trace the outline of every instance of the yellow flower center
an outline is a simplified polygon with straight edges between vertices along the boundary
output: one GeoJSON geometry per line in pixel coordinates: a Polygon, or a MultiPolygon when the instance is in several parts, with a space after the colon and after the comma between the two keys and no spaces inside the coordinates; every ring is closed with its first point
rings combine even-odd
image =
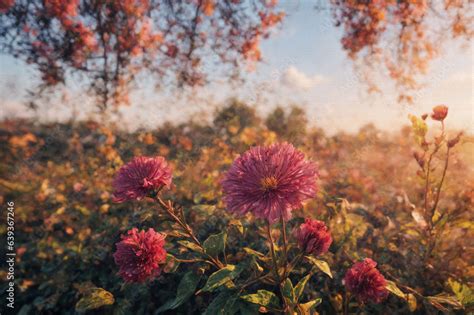
{"type": "Polygon", "coordinates": [[[278,182],[276,178],[272,176],[268,177],[266,177],[262,178],[260,182],[263,190],[266,191],[272,190],[276,188],[277,188],[277,186],[278,182]]]}

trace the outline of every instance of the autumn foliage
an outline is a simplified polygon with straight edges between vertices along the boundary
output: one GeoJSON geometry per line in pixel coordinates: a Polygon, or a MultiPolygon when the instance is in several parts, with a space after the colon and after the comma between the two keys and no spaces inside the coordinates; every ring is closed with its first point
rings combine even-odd
{"type": "Polygon", "coordinates": [[[215,74],[214,62],[223,64],[227,74],[238,70],[238,66],[246,61],[256,62],[261,59],[259,41],[268,35],[270,29],[281,21],[283,14],[275,9],[275,3],[262,0],[253,2],[200,0],[190,1],[130,0],[109,1],[49,0],[45,1],[1,0],[0,5],[0,49],[35,66],[41,74],[41,89],[67,82],[68,75],[82,75],[87,78],[84,88],[90,90],[98,99],[98,105],[104,110],[110,103],[119,104],[128,103],[128,90],[139,74],[145,72],[155,79],[156,85],[174,84],[192,86],[205,84],[208,74],[215,74]]]}
{"type": "MultiPolygon", "coordinates": [[[[201,86],[220,75],[232,79],[238,78],[243,65],[257,62],[263,59],[260,44],[278,26],[284,26],[285,11],[275,1],[267,0],[246,1],[184,0],[174,1],[152,0],[73,0],[69,1],[57,0],[0,0],[0,50],[30,64],[40,73],[40,84],[32,96],[36,97],[62,84],[81,82],[81,88],[96,97],[97,105],[104,111],[112,104],[117,105],[129,103],[129,90],[146,75],[157,86],[201,86]]],[[[470,40],[474,32],[472,20],[472,2],[455,0],[436,1],[432,0],[401,1],[391,0],[371,1],[349,0],[330,0],[322,8],[330,11],[334,25],[342,29],[341,45],[360,71],[360,79],[368,83],[370,92],[379,90],[377,76],[388,74],[399,88],[399,100],[413,102],[413,92],[420,86],[420,75],[426,73],[430,63],[438,54],[449,38],[470,40]]]]}

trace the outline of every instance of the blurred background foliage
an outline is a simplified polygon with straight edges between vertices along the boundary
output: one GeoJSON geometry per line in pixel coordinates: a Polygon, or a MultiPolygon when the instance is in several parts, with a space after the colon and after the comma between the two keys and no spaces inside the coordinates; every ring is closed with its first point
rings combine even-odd
{"type": "MultiPolygon", "coordinates": [[[[360,313],[403,314],[409,313],[466,312],[472,308],[473,299],[471,289],[474,275],[472,242],[474,229],[472,206],[474,201],[473,146],[471,136],[464,136],[463,143],[454,148],[439,208],[447,213],[432,257],[427,261],[423,260],[426,241],[423,236],[424,222],[417,212],[423,199],[423,180],[416,175],[417,166],[412,154],[416,142],[409,127],[387,134],[368,124],[356,134],[339,133],[331,136],[316,127],[310,127],[304,111],[297,107],[277,108],[265,118],[259,117],[253,109],[236,100],[215,113],[212,123],[166,124],[156,129],[127,132],[95,122],[41,124],[18,120],[0,122],[0,198],[3,204],[10,199],[16,202],[16,305],[20,314],[70,314],[87,310],[80,300],[92,292],[103,297],[103,306],[89,312],[100,314],[152,314],[162,305],[175,297],[176,287],[183,275],[193,267],[170,263],[162,276],[150,284],[126,284],[118,277],[112,254],[121,234],[133,227],[144,228],[151,227],[168,233],[168,251],[177,256],[193,255],[176,245],[173,225],[161,216],[152,202],[113,204],[111,198],[111,181],[117,169],[136,155],[163,155],[173,166],[173,188],[165,194],[183,206],[188,220],[201,240],[227,228],[227,260],[231,263],[249,255],[239,248],[249,247],[266,253],[266,247],[255,222],[247,219],[237,220],[226,213],[221,198],[219,180],[237,155],[251,146],[289,140],[319,164],[321,189],[317,198],[304,206],[289,224],[291,230],[307,216],[326,221],[335,239],[326,258],[330,265],[335,279],[319,274],[312,277],[304,292],[306,300],[321,297],[324,302],[316,308],[320,314],[333,314],[342,310],[343,276],[354,260],[370,257],[379,262],[379,268],[387,279],[395,281],[405,293],[415,291],[421,295],[407,295],[407,301],[391,295],[386,302],[376,306],[367,305],[360,313]],[[456,297],[458,303],[429,303],[419,296],[434,296],[441,293],[447,298],[456,297]]],[[[202,313],[215,297],[208,293],[192,297],[171,313],[187,314],[202,313]]],[[[2,224],[2,235],[7,232],[2,224]]]]}

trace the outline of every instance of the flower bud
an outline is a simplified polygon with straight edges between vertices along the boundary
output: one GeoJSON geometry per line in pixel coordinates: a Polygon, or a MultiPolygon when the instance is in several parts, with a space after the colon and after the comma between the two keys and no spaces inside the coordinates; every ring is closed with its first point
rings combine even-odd
{"type": "Polygon", "coordinates": [[[318,256],[327,252],[332,242],[332,238],[324,222],[307,218],[303,224],[296,230],[295,235],[298,244],[302,251],[306,254],[311,254],[315,256],[318,256]]]}
{"type": "Polygon", "coordinates": [[[444,105],[438,105],[433,108],[433,112],[431,115],[431,117],[433,120],[442,121],[445,119],[448,113],[448,107],[444,105]]]}
{"type": "Polygon", "coordinates": [[[448,140],[447,144],[448,148],[452,148],[453,147],[459,142],[461,137],[463,133],[461,131],[457,136],[452,139],[448,140]]]}

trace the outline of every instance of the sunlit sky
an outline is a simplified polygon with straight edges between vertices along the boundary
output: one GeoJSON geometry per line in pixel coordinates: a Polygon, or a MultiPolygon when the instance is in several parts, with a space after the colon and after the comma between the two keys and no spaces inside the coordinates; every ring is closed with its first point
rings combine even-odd
{"type": "MultiPolygon", "coordinates": [[[[353,65],[340,46],[341,31],[332,26],[329,12],[318,12],[313,7],[314,1],[286,1],[282,5],[288,14],[283,24],[262,46],[263,60],[253,72],[246,74],[247,83],[231,87],[225,78],[220,78],[212,84],[194,91],[193,97],[180,97],[155,90],[146,83],[140,84],[132,96],[132,106],[121,108],[120,125],[133,129],[139,127],[152,128],[165,121],[184,121],[190,118],[201,119],[224,103],[227,98],[237,97],[256,107],[259,113],[266,114],[278,105],[285,107],[293,103],[307,109],[310,125],[322,127],[331,133],[343,130],[350,132],[357,131],[362,125],[371,122],[383,130],[396,130],[408,122],[407,113],[421,114],[438,104],[447,104],[450,108],[448,123],[455,128],[474,133],[473,84],[474,65],[473,60],[474,45],[456,42],[446,44],[438,59],[433,61],[429,72],[424,79],[425,86],[416,93],[414,105],[408,106],[397,103],[397,94],[388,78],[382,85],[382,94],[367,95],[364,83],[359,81],[353,69],[353,65]]],[[[0,117],[29,117],[49,121],[69,119],[73,116],[81,118],[90,117],[94,111],[91,101],[81,93],[71,93],[70,107],[60,102],[33,113],[20,104],[25,98],[26,90],[33,86],[35,71],[12,57],[2,55],[0,59],[0,92],[2,96],[0,102],[0,117]]],[[[74,82],[69,89],[74,90],[74,82]]]]}

